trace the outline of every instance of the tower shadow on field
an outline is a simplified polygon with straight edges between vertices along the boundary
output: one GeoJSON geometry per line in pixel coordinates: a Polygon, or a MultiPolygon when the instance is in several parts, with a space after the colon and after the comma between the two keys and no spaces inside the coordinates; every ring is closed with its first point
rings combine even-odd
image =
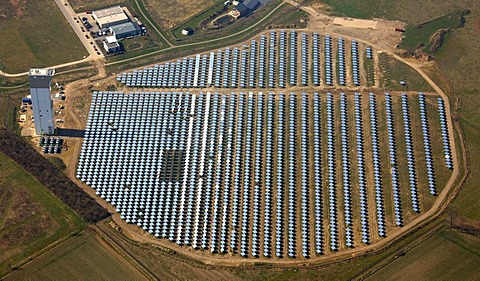
{"type": "Polygon", "coordinates": [[[57,129],[56,135],[60,137],[69,137],[84,138],[85,134],[85,130],[74,129],[58,128],[57,129]]]}

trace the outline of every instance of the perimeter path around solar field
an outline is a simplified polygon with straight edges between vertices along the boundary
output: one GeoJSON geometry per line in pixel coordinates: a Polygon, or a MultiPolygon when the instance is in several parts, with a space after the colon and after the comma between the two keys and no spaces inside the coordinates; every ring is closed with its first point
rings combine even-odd
{"type": "MultiPolygon", "coordinates": [[[[180,247],[167,241],[159,240],[133,225],[129,225],[120,218],[119,214],[115,213],[115,208],[96,196],[95,191],[73,177],[74,181],[81,186],[103,206],[114,213],[113,220],[121,227],[124,234],[128,237],[139,242],[155,245],[159,245],[170,248],[183,255],[199,260],[206,264],[235,266],[245,264],[249,264],[265,262],[265,263],[289,266],[296,266],[308,263],[334,262],[360,255],[367,252],[377,250],[390,244],[419,225],[440,214],[447,202],[451,197],[451,189],[455,187],[455,183],[459,174],[459,161],[454,139],[452,135],[450,139],[452,147],[452,155],[455,167],[450,178],[445,187],[431,208],[426,212],[403,227],[391,235],[373,244],[359,248],[348,249],[338,254],[316,257],[306,260],[301,259],[297,260],[287,260],[283,259],[279,260],[265,259],[246,259],[238,257],[233,258],[225,256],[220,257],[216,257],[205,255],[187,248],[180,247]]],[[[434,88],[445,100],[446,110],[449,117],[450,115],[450,107],[446,96],[440,88],[419,69],[419,72],[434,88]]],[[[453,134],[453,128],[450,117],[448,121],[449,131],[453,134]]],[[[417,70],[417,64],[410,65],[417,70]]],[[[406,63],[410,62],[402,60],[406,63]]]]}
{"type": "MultiPolygon", "coordinates": [[[[448,97],[441,88],[434,83],[421,68],[422,63],[400,57],[392,52],[387,50],[382,51],[398,60],[403,62],[416,70],[433,88],[445,101],[445,107],[448,117],[448,128],[451,135],[450,139],[454,166],[455,167],[450,178],[442,192],[439,195],[433,206],[429,210],[406,225],[398,231],[374,244],[359,248],[355,248],[343,251],[337,255],[331,255],[313,258],[309,260],[274,260],[268,259],[264,260],[223,257],[218,258],[205,255],[172,244],[166,241],[159,240],[134,226],[126,224],[117,213],[113,217],[115,222],[123,229],[125,234],[135,240],[165,246],[185,255],[202,261],[207,264],[228,265],[238,265],[243,264],[256,263],[264,261],[270,264],[298,265],[307,262],[331,262],[359,255],[366,252],[379,249],[388,245],[414,228],[434,216],[439,214],[446,206],[447,201],[451,198],[451,189],[455,187],[455,183],[459,175],[459,162],[458,153],[453,134],[453,125],[451,119],[451,111],[448,97]]],[[[114,211],[114,208],[104,201],[95,196],[94,190],[74,178],[75,182],[83,187],[106,208],[114,211]]],[[[351,39],[376,47],[375,45],[365,40],[350,37],[343,34],[332,32],[330,35],[351,39]]],[[[305,7],[305,11],[311,13],[313,10],[309,7],[305,7]]],[[[313,18],[319,14],[312,15],[313,18]]],[[[101,80],[112,79],[110,78],[101,80]]]]}
{"type": "MultiPolygon", "coordinates": [[[[433,88],[445,101],[445,107],[448,117],[448,128],[451,135],[450,139],[454,166],[455,167],[450,178],[442,192],[438,197],[431,209],[409,223],[398,231],[374,244],[358,248],[346,250],[337,255],[331,255],[314,258],[308,261],[315,262],[327,261],[329,262],[344,259],[386,246],[418,225],[433,216],[438,215],[440,210],[442,210],[459,175],[459,162],[458,153],[453,134],[453,125],[451,119],[451,111],[448,97],[425,73],[421,68],[421,64],[400,57],[388,51],[384,51],[388,54],[414,68],[433,88]]],[[[152,236],[146,235],[140,230],[128,224],[122,220],[118,214],[114,214],[113,218],[117,224],[121,226],[126,235],[136,240],[149,243],[162,245],[174,249],[178,252],[202,261],[207,264],[215,264],[234,265],[252,263],[256,263],[264,261],[270,264],[277,264],[294,265],[305,264],[306,260],[274,260],[268,259],[264,260],[236,258],[217,258],[204,255],[194,252],[184,248],[172,246],[172,244],[165,241],[158,240],[152,236]]],[[[74,175],[70,177],[85,190],[103,206],[108,209],[114,211],[114,208],[107,203],[96,196],[94,190],[77,180],[74,175]]],[[[151,53],[120,61],[108,64],[106,65],[111,65],[125,62],[155,53],[159,53],[168,50],[164,49],[151,53]]],[[[279,5],[260,21],[239,33],[230,35],[234,36],[253,28],[278,9],[282,5],[279,5]]],[[[211,40],[204,42],[194,43],[182,46],[194,45],[223,40],[228,37],[211,40]]],[[[10,74],[10,76],[0,71],[1,75],[12,77],[27,75],[25,74],[10,74]]],[[[71,65],[82,62],[87,61],[88,58],[85,60],[65,64],[61,66],[71,65]]],[[[65,7],[64,2],[59,0],[55,0],[60,7],[65,7]]],[[[358,41],[375,46],[368,42],[354,38],[358,41]]],[[[311,9],[300,7],[311,14],[311,9]]],[[[337,35],[348,39],[349,37],[342,34],[337,35]]],[[[170,49],[177,48],[172,46],[170,49]]]]}

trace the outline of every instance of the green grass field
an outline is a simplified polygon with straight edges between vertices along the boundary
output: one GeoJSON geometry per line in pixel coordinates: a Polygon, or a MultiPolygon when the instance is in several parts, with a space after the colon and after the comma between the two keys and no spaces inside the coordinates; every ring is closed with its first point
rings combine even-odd
{"type": "Polygon", "coordinates": [[[406,50],[413,51],[418,48],[420,48],[428,53],[435,53],[434,47],[431,40],[433,34],[442,29],[445,30],[453,30],[461,27],[463,20],[463,10],[460,10],[447,14],[443,16],[424,23],[419,25],[414,25],[412,24],[407,26],[405,34],[405,38],[401,42],[399,47],[406,50]]]}
{"type": "Polygon", "coordinates": [[[480,239],[473,236],[469,236],[453,230],[441,230],[413,249],[398,257],[392,262],[370,276],[367,280],[478,280],[480,276],[480,239]]]}
{"type": "Polygon", "coordinates": [[[185,21],[170,30],[171,34],[176,38],[181,38],[185,36],[181,34],[182,30],[189,27],[194,29],[197,32],[201,32],[197,27],[203,20],[207,19],[212,15],[223,8],[224,6],[223,2],[217,2],[217,3],[211,6],[197,14],[191,17],[185,21]]]}
{"type": "Polygon", "coordinates": [[[0,277],[28,261],[28,257],[41,251],[53,243],[67,238],[72,235],[81,231],[85,228],[85,223],[70,209],[17,164],[4,154],[0,153],[0,251],[0,277]]]}
{"type": "Polygon", "coordinates": [[[209,10],[213,5],[215,10],[214,12],[224,6],[224,1],[206,0],[193,1],[179,0],[142,0],[148,12],[160,26],[166,30],[168,30],[178,25],[183,22],[188,21],[193,18],[198,18],[194,15],[203,14],[202,11],[209,10]]]}
{"type": "Polygon", "coordinates": [[[453,205],[459,214],[478,221],[480,220],[480,210],[478,207],[478,198],[480,198],[480,190],[478,187],[478,179],[480,176],[480,169],[476,168],[480,165],[480,99],[478,98],[480,94],[480,90],[478,86],[478,75],[480,72],[480,56],[478,56],[478,50],[480,47],[480,26],[478,14],[480,11],[480,2],[476,1],[466,1],[472,12],[466,18],[466,22],[464,28],[459,29],[447,35],[448,37],[444,46],[436,56],[440,68],[446,75],[453,90],[451,94],[450,102],[454,104],[458,97],[458,118],[465,137],[466,147],[468,153],[467,160],[470,167],[470,173],[467,179],[453,205]]]}
{"type": "Polygon", "coordinates": [[[29,67],[44,67],[64,63],[81,59],[88,54],[78,38],[67,22],[63,15],[58,8],[55,2],[47,0],[19,2],[17,6],[22,6],[11,12],[11,17],[0,20],[0,33],[3,37],[0,41],[0,69],[6,72],[13,73],[28,71],[29,67]]]}
{"type": "Polygon", "coordinates": [[[287,13],[285,13],[285,16],[276,21],[274,27],[277,28],[305,28],[307,25],[309,17],[309,14],[302,10],[298,9],[293,9],[287,13]]]}
{"type": "Polygon", "coordinates": [[[72,238],[46,254],[40,259],[34,261],[22,269],[11,274],[4,280],[100,280],[147,280],[142,274],[106,243],[90,231],[86,231],[80,235],[72,238]]]}
{"type": "Polygon", "coordinates": [[[68,2],[77,13],[99,9],[108,7],[116,5],[124,5],[130,1],[126,0],[104,0],[100,1],[94,0],[69,0],[68,2]]]}

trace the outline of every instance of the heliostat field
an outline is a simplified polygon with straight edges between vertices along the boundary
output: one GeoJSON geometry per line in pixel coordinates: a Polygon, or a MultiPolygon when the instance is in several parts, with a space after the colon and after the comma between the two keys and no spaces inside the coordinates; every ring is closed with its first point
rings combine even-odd
{"type": "Polygon", "coordinates": [[[449,141],[443,102],[437,95],[418,93],[354,93],[210,92],[94,92],[82,150],[78,166],[77,177],[96,190],[97,194],[115,206],[124,220],[137,225],[159,238],[164,238],[180,245],[189,245],[196,249],[207,249],[216,254],[234,253],[246,258],[310,258],[376,242],[392,233],[431,207],[437,193],[443,189],[451,169],[449,141]]]}

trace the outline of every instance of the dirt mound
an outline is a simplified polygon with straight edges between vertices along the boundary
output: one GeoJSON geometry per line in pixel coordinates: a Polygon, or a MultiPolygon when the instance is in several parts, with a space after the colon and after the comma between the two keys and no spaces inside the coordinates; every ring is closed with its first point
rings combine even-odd
{"type": "Polygon", "coordinates": [[[447,29],[439,29],[441,30],[437,30],[430,38],[429,50],[433,53],[437,51],[442,45],[443,44],[445,35],[450,31],[447,29]]]}

